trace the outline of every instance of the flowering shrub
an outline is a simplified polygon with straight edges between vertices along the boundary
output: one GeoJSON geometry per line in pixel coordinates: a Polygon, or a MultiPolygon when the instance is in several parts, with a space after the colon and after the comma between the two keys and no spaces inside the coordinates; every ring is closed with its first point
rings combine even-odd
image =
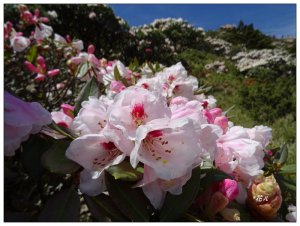
{"type": "MultiPolygon", "coordinates": [[[[5,88],[20,97],[22,93],[31,92],[29,100],[38,99],[51,113],[38,104],[25,102],[5,91],[5,138],[4,142],[5,164],[5,188],[6,192],[5,221],[79,221],[84,207],[89,209],[90,219],[97,221],[244,221],[295,220],[295,185],[290,175],[295,173],[295,165],[286,165],[288,150],[284,144],[281,148],[271,148],[272,129],[263,125],[247,128],[232,124],[225,110],[217,107],[217,101],[213,96],[204,94],[206,87],[200,86],[197,78],[189,74],[180,61],[169,67],[149,62],[139,65],[136,61],[127,66],[118,60],[97,59],[94,45],[88,45],[86,53],[82,40],[56,34],[48,24],[48,18],[42,17],[37,9],[33,13],[24,5],[19,6],[22,24],[34,29],[28,38],[16,32],[13,23],[5,23],[5,70],[14,70],[13,63],[22,62],[27,71],[25,77],[15,78],[6,78],[5,88]],[[13,84],[23,81],[21,91],[13,84]],[[30,91],[28,80],[32,82],[34,91],[30,91]],[[250,208],[252,213],[247,212],[245,208],[250,208]]],[[[168,21],[156,22],[152,25],[169,29],[168,21]]]]}

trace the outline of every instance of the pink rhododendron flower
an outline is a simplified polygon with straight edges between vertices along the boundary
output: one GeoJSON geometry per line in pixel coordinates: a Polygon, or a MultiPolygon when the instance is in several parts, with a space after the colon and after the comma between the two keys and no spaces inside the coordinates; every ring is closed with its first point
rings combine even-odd
{"type": "Polygon", "coordinates": [[[10,41],[12,48],[13,46],[14,51],[18,52],[22,52],[23,51],[30,45],[30,41],[29,39],[19,35],[14,35],[10,37],[10,41]]]}
{"type": "Polygon", "coordinates": [[[108,112],[108,119],[110,124],[114,127],[122,131],[124,135],[127,139],[134,140],[136,136],[136,130],[140,125],[144,125],[156,119],[169,119],[171,115],[171,112],[167,105],[165,98],[158,93],[152,93],[142,88],[136,87],[129,87],[121,92],[115,96],[113,104],[109,107],[108,112]]]}
{"type": "MultiPolygon", "coordinates": [[[[223,171],[234,176],[237,180],[242,182],[247,187],[250,183],[252,179],[263,172],[261,169],[264,165],[264,147],[260,140],[252,140],[248,133],[249,130],[238,126],[234,126],[227,131],[217,142],[218,148],[215,159],[215,163],[218,168],[223,171]]],[[[254,135],[253,138],[257,138],[254,135]]]]}
{"type": "Polygon", "coordinates": [[[198,157],[202,150],[198,142],[198,138],[194,128],[193,121],[186,119],[184,120],[178,120],[175,122],[164,125],[164,120],[157,120],[145,125],[139,126],[136,133],[135,146],[130,156],[130,160],[133,167],[136,167],[138,162],[142,162],[153,169],[158,178],[165,180],[169,180],[180,177],[188,173],[189,170],[195,165],[200,164],[200,161],[198,157]]]}
{"type": "Polygon", "coordinates": [[[142,187],[144,193],[150,201],[154,208],[159,209],[161,208],[164,202],[167,192],[169,192],[174,195],[178,195],[182,193],[182,188],[185,183],[190,179],[192,172],[191,170],[185,175],[179,178],[177,178],[170,180],[163,180],[158,178],[152,168],[146,165],[144,165],[144,172],[143,179],[140,181],[138,183],[135,187],[142,187]]]}
{"type": "Polygon", "coordinates": [[[90,195],[97,195],[103,192],[105,188],[105,184],[103,181],[103,171],[113,165],[121,163],[125,159],[125,154],[120,151],[116,146],[101,134],[92,134],[88,135],[85,135],[78,138],[73,141],[72,142],[66,151],[66,156],[70,159],[76,162],[86,169],[81,173],[80,178],[80,187],[81,191],[90,195]]]}
{"type": "Polygon", "coordinates": [[[107,122],[107,105],[97,98],[91,96],[88,101],[83,101],[82,103],[82,107],[79,112],[77,116],[75,117],[73,122],[72,129],[76,131],[79,135],[94,134],[99,134],[102,129],[106,126],[107,122]]]}
{"type": "Polygon", "coordinates": [[[54,34],[54,43],[59,47],[71,47],[77,50],[78,53],[83,50],[84,46],[83,47],[83,42],[80,40],[71,40],[71,39],[68,35],[66,39],[65,38],[57,34],[54,34]]]}
{"type": "Polygon", "coordinates": [[[52,120],[50,113],[46,110],[39,104],[35,102],[31,103],[25,102],[17,98],[5,91],[4,96],[4,154],[7,156],[14,156],[15,152],[20,146],[21,142],[27,140],[30,134],[36,134],[41,130],[42,126],[50,124],[52,120]]]}

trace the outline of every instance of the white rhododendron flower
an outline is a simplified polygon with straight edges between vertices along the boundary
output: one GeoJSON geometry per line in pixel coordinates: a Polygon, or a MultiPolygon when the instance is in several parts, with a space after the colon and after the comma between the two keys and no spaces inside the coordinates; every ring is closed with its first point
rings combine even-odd
{"type": "Polygon", "coordinates": [[[22,36],[15,35],[10,38],[10,43],[14,50],[14,51],[18,52],[22,52],[23,51],[30,45],[30,41],[29,39],[22,36]]]}
{"type": "Polygon", "coordinates": [[[40,23],[36,26],[34,34],[34,38],[37,40],[42,40],[46,38],[47,38],[52,35],[53,29],[51,26],[46,25],[42,23],[40,23]]]}

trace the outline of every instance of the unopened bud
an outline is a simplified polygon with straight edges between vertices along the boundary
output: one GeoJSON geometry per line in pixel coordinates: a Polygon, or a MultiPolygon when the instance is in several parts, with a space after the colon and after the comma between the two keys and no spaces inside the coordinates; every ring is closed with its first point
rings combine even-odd
{"type": "Polygon", "coordinates": [[[281,206],[282,200],[281,192],[280,188],[273,175],[267,177],[261,176],[255,179],[253,183],[248,190],[248,194],[247,203],[251,211],[255,214],[263,219],[267,220],[271,220],[276,216],[277,212],[281,206]]]}

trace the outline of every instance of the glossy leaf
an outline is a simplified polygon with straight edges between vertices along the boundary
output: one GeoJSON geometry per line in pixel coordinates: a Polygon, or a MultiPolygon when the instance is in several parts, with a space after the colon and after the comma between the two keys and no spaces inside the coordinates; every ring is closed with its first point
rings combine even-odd
{"type": "Polygon", "coordinates": [[[78,164],[69,159],[65,156],[66,149],[67,149],[71,141],[67,140],[58,140],[43,154],[42,159],[42,163],[44,167],[48,170],[53,173],[64,174],[70,174],[76,172],[80,167],[78,164]]]}
{"type": "Polygon", "coordinates": [[[77,75],[78,78],[81,78],[85,76],[88,72],[89,68],[89,64],[87,63],[85,63],[81,65],[79,71],[77,75]]]}
{"type": "Polygon", "coordinates": [[[136,169],[132,168],[131,164],[127,161],[123,161],[123,162],[117,165],[112,166],[107,170],[116,180],[118,179],[128,181],[136,181],[140,179],[142,179],[144,170],[143,169],[143,168],[138,166],[136,169]]]}
{"type": "Polygon", "coordinates": [[[93,76],[85,85],[81,91],[76,99],[75,103],[75,107],[74,114],[76,116],[81,108],[81,103],[84,101],[88,100],[89,96],[94,96],[98,98],[100,95],[101,94],[99,89],[98,84],[95,78],[93,76]]]}
{"type": "Polygon", "coordinates": [[[281,148],[280,154],[281,153],[279,160],[279,163],[282,164],[286,163],[286,162],[288,158],[288,149],[286,144],[283,144],[281,148]]]}
{"type": "Polygon", "coordinates": [[[121,76],[117,66],[115,66],[114,69],[114,77],[116,81],[121,81],[121,76]]]}
{"type": "Polygon", "coordinates": [[[195,199],[197,197],[200,186],[200,181],[201,169],[198,167],[193,170],[192,175],[192,176],[188,182],[184,185],[182,190],[182,194],[178,195],[173,195],[169,193],[167,195],[164,203],[160,213],[160,221],[167,222],[174,221],[183,215],[185,211],[189,208],[195,199]]]}
{"type": "Polygon", "coordinates": [[[98,220],[99,221],[103,221],[107,220],[104,218],[109,217],[112,221],[121,222],[125,222],[129,220],[122,214],[122,213],[109,196],[102,194],[95,197],[92,197],[85,195],[84,196],[85,201],[88,207],[94,218],[98,220]]]}
{"type": "Polygon", "coordinates": [[[45,206],[40,215],[38,220],[41,222],[74,222],[79,221],[80,207],[80,200],[77,191],[74,187],[70,187],[57,193],[46,202],[45,206]]]}
{"type": "Polygon", "coordinates": [[[134,183],[127,182],[119,180],[115,180],[113,176],[106,172],[106,184],[109,194],[114,202],[119,208],[124,215],[133,221],[138,222],[149,222],[150,216],[153,211],[152,207],[148,200],[145,196],[140,188],[132,188],[134,183]]]}
{"type": "Polygon", "coordinates": [[[38,54],[37,52],[37,48],[34,44],[28,51],[26,55],[26,59],[30,62],[33,63],[36,59],[38,54]]]}

